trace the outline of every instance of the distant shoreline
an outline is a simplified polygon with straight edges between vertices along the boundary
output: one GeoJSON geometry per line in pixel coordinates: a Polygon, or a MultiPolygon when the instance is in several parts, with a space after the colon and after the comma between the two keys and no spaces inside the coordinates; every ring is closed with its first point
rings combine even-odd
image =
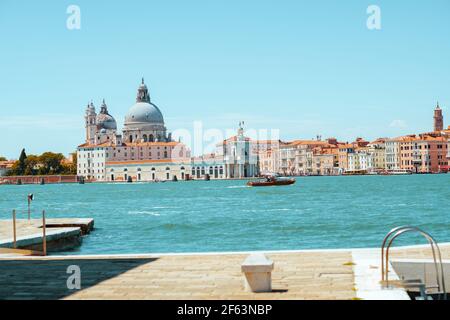
{"type": "MultiPolygon", "coordinates": [[[[10,177],[0,177],[0,186],[7,185],[9,186],[14,185],[35,185],[58,184],[81,184],[77,176],[69,175],[62,175],[60,176],[32,176],[10,177]],[[42,183],[42,179],[44,179],[44,183],[42,183]],[[21,183],[17,182],[21,179],[21,183]],[[7,182],[4,180],[10,180],[7,182]]],[[[179,182],[213,181],[244,181],[260,179],[262,177],[249,177],[247,178],[237,178],[215,179],[208,180],[202,179],[196,179],[172,181],[173,180],[155,181],[135,181],[131,182],[121,181],[84,181],[84,184],[152,184],[156,183],[179,182]]],[[[447,174],[447,172],[443,172],[439,173],[422,173],[400,174],[352,174],[330,175],[288,175],[282,177],[301,178],[324,177],[344,177],[367,176],[404,176],[427,175],[438,175],[447,174]]]]}

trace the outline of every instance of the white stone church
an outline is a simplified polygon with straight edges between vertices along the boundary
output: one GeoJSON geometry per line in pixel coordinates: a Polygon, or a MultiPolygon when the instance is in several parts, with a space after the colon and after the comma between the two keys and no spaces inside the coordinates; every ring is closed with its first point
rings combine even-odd
{"type": "Polygon", "coordinates": [[[161,181],[177,179],[187,180],[191,171],[190,162],[190,151],[184,144],[173,141],[165,126],[162,113],[156,105],[151,102],[147,86],[142,79],[142,83],[138,89],[136,102],[129,110],[126,116],[122,133],[118,132],[116,120],[108,112],[107,106],[104,100],[99,113],[96,113],[95,107],[92,102],[87,106],[85,118],[86,134],[86,142],[78,147],[77,151],[78,163],[78,175],[90,181],[161,181]]]}
{"type": "Polygon", "coordinates": [[[98,114],[92,102],[88,104],[85,115],[86,141],[77,148],[78,166],[78,175],[88,181],[111,182],[185,180],[192,179],[203,179],[207,176],[212,179],[242,178],[256,176],[258,172],[257,165],[257,157],[252,152],[251,140],[245,137],[241,123],[237,135],[218,144],[216,154],[192,158],[190,151],[183,143],[173,141],[170,133],[166,129],[163,116],[159,108],[151,102],[148,89],[143,80],[137,91],[136,102],[129,110],[126,116],[122,133],[118,132],[116,119],[108,113],[108,109],[104,99],[98,114]]]}

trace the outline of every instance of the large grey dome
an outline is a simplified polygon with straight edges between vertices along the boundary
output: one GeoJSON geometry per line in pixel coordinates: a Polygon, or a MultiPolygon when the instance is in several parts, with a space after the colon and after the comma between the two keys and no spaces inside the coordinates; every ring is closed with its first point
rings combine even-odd
{"type": "Polygon", "coordinates": [[[153,104],[149,102],[138,102],[132,106],[129,111],[125,118],[125,124],[136,123],[162,124],[163,126],[164,122],[163,117],[161,112],[158,107],[153,104]]]}

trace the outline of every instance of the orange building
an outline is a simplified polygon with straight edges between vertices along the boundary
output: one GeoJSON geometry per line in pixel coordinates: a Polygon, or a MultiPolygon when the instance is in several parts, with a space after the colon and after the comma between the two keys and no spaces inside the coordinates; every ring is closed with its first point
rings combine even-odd
{"type": "Polygon", "coordinates": [[[436,133],[434,134],[426,133],[428,134],[411,135],[398,138],[400,147],[400,169],[408,170],[417,173],[438,173],[443,171],[447,171],[448,165],[447,152],[448,148],[447,143],[447,139],[440,134],[436,133]]]}

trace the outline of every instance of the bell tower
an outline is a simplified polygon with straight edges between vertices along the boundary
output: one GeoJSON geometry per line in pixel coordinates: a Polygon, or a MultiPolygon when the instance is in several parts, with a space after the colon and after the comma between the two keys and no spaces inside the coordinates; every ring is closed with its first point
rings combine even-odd
{"type": "Polygon", "coordinates": [[[95,109],[93,102],[92,102],[87,105],[85,118],[86,136],[86,143],[90,144],[91,145],[95,144],[95,138],[97,125],[96,120],[97,115],[95,109]]]}
{"type": "Polygon", "coordinates": [[[434,130],[435,132],[442,131],[444,127],[443,122],[443,117],[442,110],[439,105],[439,103],[438,101],[436,109],[434,111],[434,130]]]}

